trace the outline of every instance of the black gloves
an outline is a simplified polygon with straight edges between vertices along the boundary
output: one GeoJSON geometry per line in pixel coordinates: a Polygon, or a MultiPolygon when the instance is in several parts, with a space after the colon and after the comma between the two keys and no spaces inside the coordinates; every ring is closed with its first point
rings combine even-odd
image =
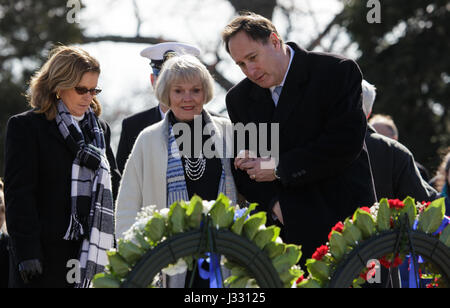
{"type": "Polygon", "coordinates": [[[27,260],[20,263],[18,267],[19,267],[19,272],[25,284],[29,284],[31,280],[38,277],[38,276],[42,275],[43,271],[42,265],[40,260],[36,259],[30,259],[32,260],[27,260]]]}

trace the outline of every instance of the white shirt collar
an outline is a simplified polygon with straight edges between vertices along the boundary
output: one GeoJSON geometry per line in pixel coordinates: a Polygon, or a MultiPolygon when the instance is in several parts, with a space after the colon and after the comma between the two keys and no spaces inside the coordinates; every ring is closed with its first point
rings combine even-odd
{"type": "Polygon", "coordinates": [[[290,59],[288,67],[286,71],[283,79],[281,84],[270,87],[271,94],[274,90],[277,86],[281,86],[283,87],[288,73],[292,62],[293,61],[293,57],[295,52],[289,45],[286,45],[288,48],[290,52],[290,59]]]}
{"type": "Polygon", "coordinates": [[[159,104],[158,106],[161,117],[161,119],[164,119],[165,118],[165,114],[162,110],[159,104]]]}
{"type": "Polygon", "coordinates": [[[85,114],[81,115],[83,116],[78,116],[72,115],[73,118],[78,122],[82,121],[84,118],[85,114]]]}

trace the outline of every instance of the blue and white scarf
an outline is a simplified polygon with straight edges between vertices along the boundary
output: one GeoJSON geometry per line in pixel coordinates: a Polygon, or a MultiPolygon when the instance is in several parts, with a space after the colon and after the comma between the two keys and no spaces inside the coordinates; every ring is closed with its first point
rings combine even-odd
{"type": "Polygon", "coordinates": [[[95,274],[102,272],[108,263],[106,252],[114,246],[114,223],[113,200],[111,186],[110,166],[105,154],[106,150],[105,140],[102,128],[99,126],[97,118],[90,107],[79,124],[75,122],[64,103],[60,100],[57,104],[56,122],[59,130],[75,157],[72,166],[71,199],[72,201],[70,222],[64,240],[83,240],[79,258],[80,264],[80,279],[76,287],[89,287],[91,281],[95,274]],[[90,208],[89,215],[81,215],[80,208],[90,208]]]}
{"type": "MultiPolygon", "coordinates": [[[[167,207],[170,207],[174,202],[182,200],[189,201],[189,197],[187,189],[183,166],[178,146],[174,134],[172,124],[167,120],[169,117],[168,113],[165,118],[168,122],[168,154],[167,177],[167,207]]],[[[231,172],[229,160],[225,158],[221,158],[222,167],[222,171],[218,189],[218,194],[223,193],[235,204],[237,199],[234,181],[231,172]]],[[[205,119],[206,124],[212,123],[216,130],[219,131],[214,125],[211,118],[207,112],[203,111],[202,115],[205,119]]],[[[212,131],[208,133],[211,135],[212,131]]]]}

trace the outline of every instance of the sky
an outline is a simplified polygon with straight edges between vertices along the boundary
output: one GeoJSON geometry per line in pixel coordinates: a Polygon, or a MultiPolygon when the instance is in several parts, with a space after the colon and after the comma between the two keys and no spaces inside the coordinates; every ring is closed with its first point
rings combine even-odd
{"type": "MultiPolygon", "coordinates": [[[[235,83],[245,77],[226,53],[220,40],[220,34],[223,28],[236,14],[227,0],[135,0],[141,21],[140,35],[146,37],[159,37],[169,40],[184,42],[197,45],[202,51],[200,58],[206,63],[213,61],[215,49],[220,46],[220,56],[225,59],[218,68],[225,75],[235,83]]],[[[102,42],[82,45],[82,47],[99,60],[102,70],[98,86],[104,89],[99,98],[104,108],[105,119],[111,124],[113,134],[112,147],[116,149],[120,133],[121,121],[126,116],[157,105],[150,82],[150,70],[149,61],[139,55],[140,51],[151,45],[124,43],[102,42]]],[[[84,9],[79,12],[80,25],[86,35],[93,36],[109,35],[136,36],[137,22],[132,0],[83,0],[84,9]]],[[[278,0],[278,3],[287,4],[293,3],[303,11],[311,10],[317,12],[316,19],[306,18],[301,11],[292,23],[293,29],[291,37],[285,38],[287,23],[281,11],[276,9],[272,20],[284,39],[306,44],[341,8],[341,4],[336,0],[278,0]]],[[[225,91],[217,84],[215,98],[205,107],[210,110],[218,111],[224,108],[225,91]]]]}

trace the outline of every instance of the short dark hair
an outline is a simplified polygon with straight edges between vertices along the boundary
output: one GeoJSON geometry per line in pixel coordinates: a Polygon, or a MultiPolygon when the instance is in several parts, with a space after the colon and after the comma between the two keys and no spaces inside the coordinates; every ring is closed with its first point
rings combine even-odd
{"type": "Polygon", "coordinates": [[[281,42],[282,41],[276,29],[276,28],[270,20],[262,16],[252,12],[241,12],[239,16],[235,17],[224,29],[222,32],[222,39],[225,45],[226,50],[229,54],[230,52],[228,44],[230,39],[239,32],[243,31],[250,37],[254,40],[265,44],[272,33],[274,33],[279,37],[281,42]]]}

